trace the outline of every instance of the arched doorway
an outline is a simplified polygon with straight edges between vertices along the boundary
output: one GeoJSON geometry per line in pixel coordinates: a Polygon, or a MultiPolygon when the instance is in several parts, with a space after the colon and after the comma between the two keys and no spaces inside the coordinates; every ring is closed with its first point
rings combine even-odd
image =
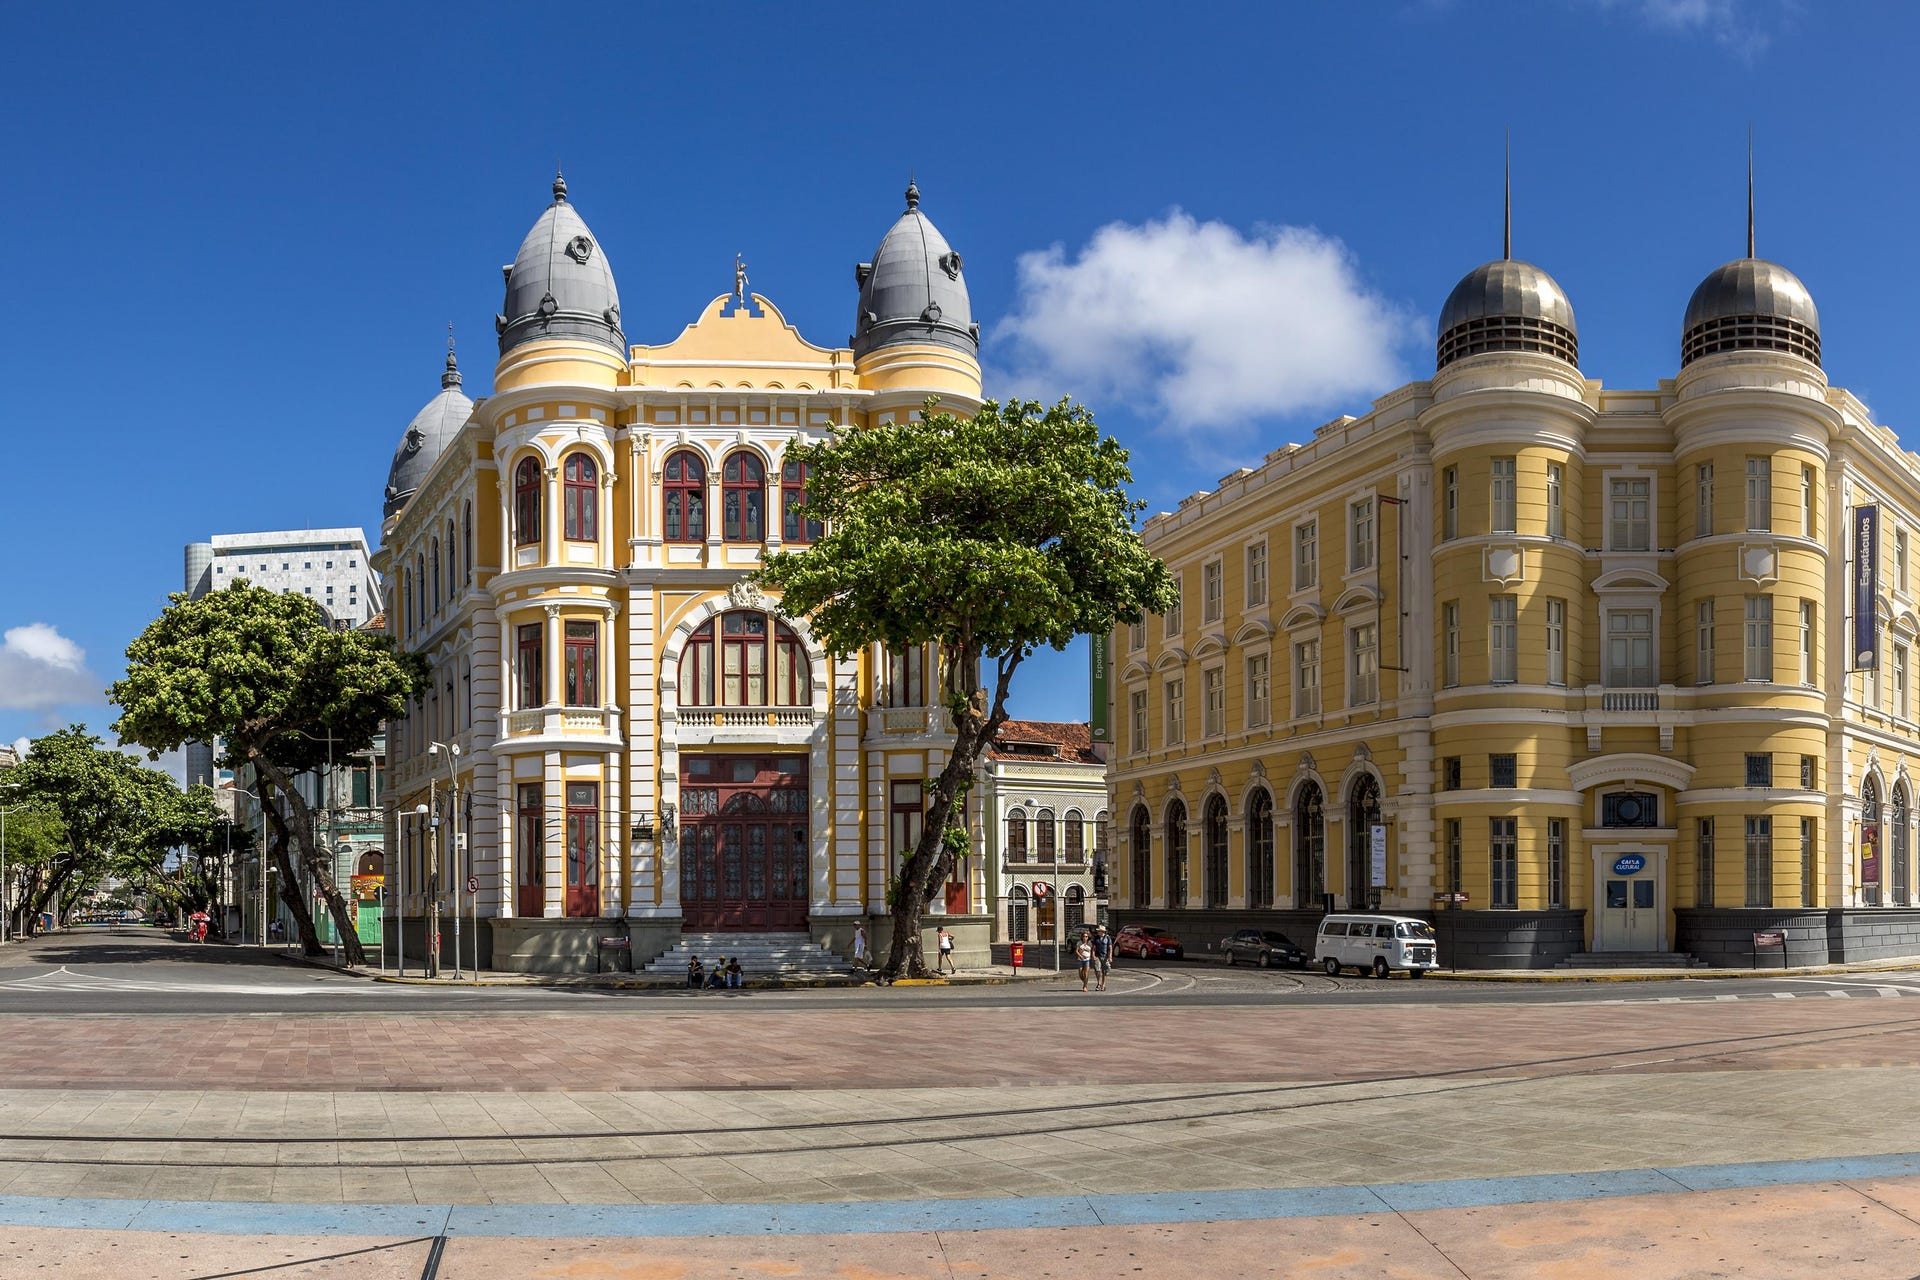
{"type": "Polygon", "coordinates": [[[1347,816],[1348,852],[1346,894],[1349,909],[1364,909],[1370,904],[1371,874],[1371,834],[1373,827],[1382,821],[1379,785],[1371,774],[1362,774],[1354,783],[1350,791],[1347,816]]]}
{"type": "Polygon", "coordinates": [[[1907,787],[1904,780],[1896,784],[1893,793],[1890,815],[1890,832],[1892,905],[1904,907],[1910,904],[1910,875],[1909,808],[1907,787]]]}
{"type": "Polygon", "coordinates": [[[1295,907],[1310,909],[1318,906],[1325,889],[1324,808],[1322,791],[1317,783],[1310,781],[1302,785],[1296,801],[1294,819],[1295,907]]]}
{"type": "Polygon", "coordinates": [[[1882,851],[1881,802],[1877,780],[1870,775],[1863,781],[1860,838],[1861,862],[1861,896],[1863,905],[1877,906],[1882,904],[1881,887],[1882,872],[1880,858],[1882,851]]]}
{"type": "Polygon", "coordinates": [[[1007,934],[1009,941],[1028,941],[1029,916],[1028,893],[1024,886],[1014,885],[1009,892],[1007,934]]]}
{"type": "Polygon", "coordinates": [[[808,810],[808,760],[806,756],[684,756],[679,825],[679,855],[682,910],[687,930],[795,930],[807,927],[811,868],[808,810]]]}
{"type": "Polygon", "coordinates": [[[1138,805],[1133,812],[1130,824],[1129,842],[1130,848],[1130,887],[1133,906],[1137,908],[1150,906],[1151,889],[1150,849],[1151,845],[1150,816],[1145,805],[1138,805]]]}
{"type": "Polygon", "coordinates": [[[1185,907],[1188,895],[1187,870],[1187,812],[1183,801],[1176,799],[1168,807],[1166,821],[1167,906],[1172,907],[1185,907]]]}
{"type": "Polygon", "coordinates": [[[1217,794],[1207,800],[1203,817],[1204,875],[1203,889],[1205,905],[1212,908],[1229,906],[1228,813],[1226,800],[1217,794]]]}
{"type": "Polygon", "coordinates": [[[1265,788],[1257,788],[1249,799],[1247,815],[1247,891],[1249,907],[1257,909],[1271,908],[1274,900],[1274,839],[1272,798],[1265,788]]]}

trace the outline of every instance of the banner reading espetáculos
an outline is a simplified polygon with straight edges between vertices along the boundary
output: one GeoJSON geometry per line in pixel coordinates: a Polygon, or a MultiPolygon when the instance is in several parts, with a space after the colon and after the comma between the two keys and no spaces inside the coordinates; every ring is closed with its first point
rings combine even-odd
{"type": "Polygon", "coordinates": [[[1853,548],[1853,606],[1854,610],[1853,669],[1869,669],[1878,667],[1877,615],[1878,505],[1858,505],[1854,511],[1853,548]]]}

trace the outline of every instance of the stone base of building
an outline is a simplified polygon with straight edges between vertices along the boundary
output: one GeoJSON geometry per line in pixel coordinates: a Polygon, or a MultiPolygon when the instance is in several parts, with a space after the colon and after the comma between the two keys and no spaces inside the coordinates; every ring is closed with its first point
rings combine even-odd
{"type": "MultiPolygon", "coordinates": [[[[1519,969],[1549,968],[1585,948],[1584,910],[1524,911],[1436,911],[1387,908],[1386,913],[1412,916],[1434,922],[1442,968],[1519,969]]],[[[1318,909],[1113,909],[1114,927],[1136,924],[1164,929],[1181,940],[1187,955],[1194,957],[1218,956],[1222,940],[1243,928],[1277,930],[1310,953],[1322,914],[1318,909]]],[[[1030,957],[1038,944],[1028,944],[1030,957]]]]}
{"type": "MultiPolygon", "coordinates": [[[[384,964],[391,969],[404,968],[408,974],[417,976],[423,971],[427,954],[428,922],[424,917],[407,917],[401,920],[389,917],[384,920],[385,936],[384,964]]],[[[458,967],[464,973],[475,964],[475,921],[464,915],[460,922],[457,967],[455,953],[456,941],[453,918],[449,913],[440,920],[440,965],[448,974],[458,967]]],[[[482,916],[478,926],[478,961],[480,970],[493,968],[492,937],[488,927],[492,922],[482,916]]],[[[364,943],[369,964],[379,964],[381,954],[379,943],[364,943]]]]}
{"type": "MultiPolygon", "coordinates": [[[[982,967],[992,964],[991,941],[994,917],[987,915],[923,915],[921,929],[923,954],[930,971],[937,962],[937,930],[944,926],[955,938],[955,966],[961,969],[982,967]]],[[[815,935],[840,954],[849,956],[854,918],[815,922],[815,935]],[[832,933],[830,942],[821,932],[823,926],[832,933]]],[[[877,963],[883,963],[890,952],[893,933],[892,918],[887,915],[867,918],[870,949],[877,963]]]]}
{"type": "Polygon", "coordinates": [[[1772,967],[1854,962],[1920,955],[1920,908],[1677,908],[1675,949],[1692,954],[1711,965],[1725,967],[1772,967]],[[1752,936],[1759,931],[1785,934],[1784,961],[1781,949],[1755,950],[1752,936]]]}
{"type": "Polygon", "coordinates": [[[491,930],[493,966],[497,971],[548,974],[588,974],[606,972],[630,972],[645,965],[677,943],[683,930],[680,918],[655,919],[511,917],[483,921],[491,930]],[[609,939],[625,940],[626,946],[605,945],[609,939]]]}

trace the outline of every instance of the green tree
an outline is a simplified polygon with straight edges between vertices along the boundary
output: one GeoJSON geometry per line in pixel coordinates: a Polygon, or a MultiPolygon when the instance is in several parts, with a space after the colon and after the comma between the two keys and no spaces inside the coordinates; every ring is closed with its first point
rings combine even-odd
{"type": "Polygon", "coordinates": [[[55,862],[69,846],[57,812],[37,797],[27,800],[15,800],[19,792],[0,793],[0,803],[7,804],[4,838],[6,867],[9,883],[6,896],[10,917],[8,928],[13,935],[25,932],[23,917],[55,862]]]}
{"type": "Polygon", "coordinates": [[[225,764],[252,766],[260,783],[280,891],[308,955],[324,954],[288,854],[291,844],[328,907],[350,964],[366,959],[347,903],[335,882],[331,859],[315,838],[312,810],[293,783],[296,774],[323,765],[329,748],[342,759],[369,746],[385,721],[401,717],[424,689],[426,664],[418,655],[397,652],[389,637],[365,631],[334,631],[312,599],[252,586],[243,579],[193,601],[180,593],[127,649],[128,671],[108,692],[123,711],[115,732],[157,754],[192,741],[225,740],[225,764]],[[290,816],[270,801],[283,796],[290,816]]]}
{"type": "Polygon", "coordinates": [[[1172,607],[1175,587],[1165,566],[1145,550],[1134,525],[1143,505],[1130,498],[1127,452],[1102,434],[1088,409],[1064,400],[1048,408],[1034,402],[986,402],[972,418],[944,413],[931,400],[918,420],[853,429],[815,445],[790,447],[787,457],[808,467],[807,516],[826,522],[827,533],[805,550],[770,554],[756,579],[781,593],[783,611],[806,617],[827,651],[845,655],[877,642],[894,651],[932,642],[938,646],[941,698],[955,730],[952,753],[927,789],[925,820],[917,846],[893,875],[889,903],[894,928],[886,974],[925,974],[920,931],[922,912],[967,848],[962,805],[980,756],[1007,717],[1006,700],[1014,673],[1041,644],[1062,650],[1076,635],[1106,636],[1118,625],[1172,607]]]}

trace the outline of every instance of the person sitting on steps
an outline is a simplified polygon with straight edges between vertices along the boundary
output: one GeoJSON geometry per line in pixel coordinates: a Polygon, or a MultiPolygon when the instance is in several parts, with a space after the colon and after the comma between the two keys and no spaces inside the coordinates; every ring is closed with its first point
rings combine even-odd
{"type": "Polygon", "coordinates": [[[704,973],[702,963],[697,955],[690,955],[686,973],[686,984],[688,988],[697,989],[704,984],[704,973]]]}

